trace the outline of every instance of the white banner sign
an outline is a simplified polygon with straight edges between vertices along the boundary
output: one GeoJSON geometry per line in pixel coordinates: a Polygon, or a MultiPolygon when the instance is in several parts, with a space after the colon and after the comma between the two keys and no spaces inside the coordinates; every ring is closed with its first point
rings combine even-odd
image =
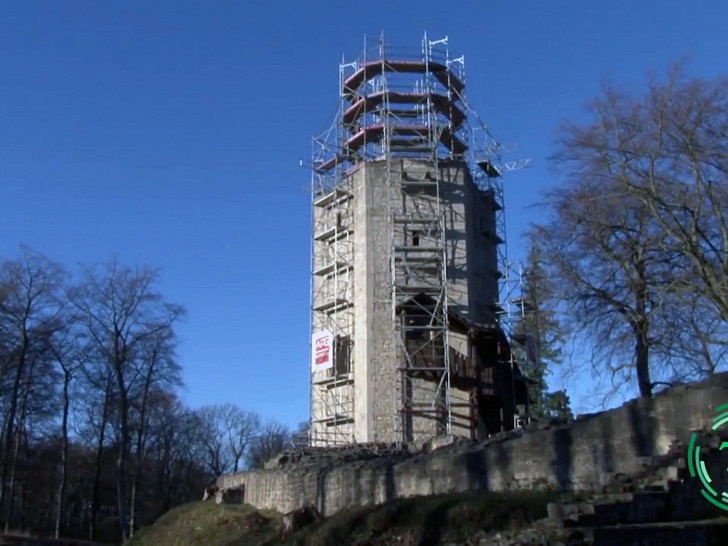
{"type": "Polygon", "coordinates": [[[326,330],[325,331],[314,333],[312,337],[312,372],[329,369],[333,367],[333,336],[330,331],[326,330]]]}

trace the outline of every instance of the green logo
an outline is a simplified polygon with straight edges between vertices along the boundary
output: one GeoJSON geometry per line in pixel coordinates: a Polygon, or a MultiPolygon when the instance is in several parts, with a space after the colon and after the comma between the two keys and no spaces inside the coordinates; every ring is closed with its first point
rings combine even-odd
{"type": "Polygon", "coordinates": [[[728,468],[726,464],[728,460],[728,441],[724,441],[722,436],[728,437],[728,429],[724,429],[723,434],[720,428],[728,424],[728,403],[716,409],[718,416],[713,419],[713,423],[709,430],[700,434],[693,433],[688,448],[688,469],[691,477],[698,477],[702,485],[701,494],[710,502],[723,510],[728,511],[728,468]]]}

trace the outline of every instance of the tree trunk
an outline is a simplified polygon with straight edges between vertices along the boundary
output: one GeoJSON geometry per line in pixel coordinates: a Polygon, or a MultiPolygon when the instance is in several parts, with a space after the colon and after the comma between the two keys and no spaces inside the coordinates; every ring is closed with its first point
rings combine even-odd
{"type": "MultiPolygon", "coordinates": [[[[25,533],[27,529],[27,517],[29,513],[28,508],[30,500],[30,496],[28,493],[30,487],[29,484],[29,476],[26,465],[26,469],[23,475],[25,480],[18,484],[20,491],[20,529],[21,533],[25,533]]],[[[28,433],[23,435],[24,440],[21,453],[24,453],[26,458],[26,463],[28,461],[30,452],[30,441],[28,433]]],[[[44,521],[49,523],[51,521],[51,517],[47,517],[44,521]]],[[[23,429],[24,427],[24,419],[23,421],[23,429]]]]}
{"type": "Polygon", "coordinates": [[[60,539],[60,532],[61,522],[63,515],[65,489],[66,483],[68,452],[68,433],[67,428],[68,424],[69,402],[69,389],[70,377],[68,372],[64,370],[65,374],[64,378],[62,408],[62,421],[61,425],[62,437],[62,443],[60,469],[60,476],[57,495],[57,510],[55,526],[55,538],[60,539]]]}
{"type": "Polygon", "coordinates": [[[117,500],[120,531],[123,544],[128,537],[127,502],[128,497],[126,480],[127,472],[127,459],[124,446],[125,441],[124,437],[125,435],[122,431],[121,436],[122,436],[117,457],[117,469],[116,473],[117,491],[117,500]]]}
{"type": "Polygon", "coordinates": [[[142,465],[142,461],[144,453],[146,426],[148,397],[153,377],[157,354],[156,349],[152,354],[149,369],[145,379],[143,394],[140,408],[139,427],[137,434],[136,443],[135,466],[132,478],[130,498],[129,531],[129,537],[133,537],[135,522],[136,494],[138,478],[142,465]]]}
{"type": "MultiPolygon", "coordinates": [[[[20,489],[21,509],[21,515],[19,525],[19,529],[21,533],[26,532],[26,516],[28,513],[28,497],[27,493],[28,489],[27,485],[21,485],[20,489]]],[[[28,447],[26,444],[26,452],[28,447]]]]}
{"type": "Polygon", "coordinates": [[[137,484],[136,473],[132,479],[130,493],[129,525],[129,538],[132,538],[134,534],[135,516],[135,508],[136,494],[137,484]]]}
{"type": "Polygon", "coordinates": [[[21,331],[21,342],[20,351],[18,357],[18,363],[14,379],[7,419],[7,428],[5,432],[5,439],[2,463],[2,474],[0,477],[0,522],[4,521],[6,529],[8,528],[9,512],[10,508],[5,506],[9,505],[7,488],[8,474],[12,452],[12,442],[14,434],[14,425],[20,388],[20,384],[25,365],[29,340],[24,326],[21,331]]]}
{"type": "Polygon", "coordinates": [[[25,425],[25,419],[27,415],[27,405],[30,392],[30,386],[32,382],[34,365],[34,361],[31,359],[28,374],[27,384],[23,394],[18,425],[15,436],[16,440],[12,459],[8,500],[7,518],[5,524],[5,532],[7,533],[13,514],[14,508],[17,464],[20,450],[21,434],[25,425]]]}
{"type": "Polygon", "coordinates": [[[16,432],[14,446],[12,453],[12,464],[10,464],[9,480],[7,486],[8,490],[6,502],[7,506],[7,512],[6,510],[4,532],[7,534],[11,525],[14,508],[15,484],[16,463],[19,451],[19,445],[20,441],[19,437],[21,426],[19,425],[16,432]]]}
{"type": "Polygon", "coordinates": [[[640,396],[648,398],[652,396],[652,385],[650,377],[649,360],[649,343],[648,336],[649,324],[647,316],[647,290],[645,280],[644,262],[640,260],[636,265],[639,281],[636,287],[636,318],[634,326],[634,332],[636,336],[635,355],[635,362],[640,396]]]}
{"type": "Polygon", "coordinates": [[[13,515],[14,509],[17,463],[20,450],[20,440],[21,433],[24,427],[24,421],[26,413],[26,409],[27,395],[21,407],[21,413],[15,436],[15,442],[13,450],[12,461],[10,469],[10,473],[7,516],[5,523],[5,533],[9,533],[9,528],[13,515]]]}
{"type": "Polygon", "coordinates": [[[96,450],[94,476],[91,510],[91,515],[89,523],[89,540],[95,540],[97,515],[98,516],[101,469],[105,436],[105,431],[108,420],[108,415],[110,399],[110,387],[107,387],[104,400],[104,405],[102,411],[102,419],[99,430],[99,439],[96,450]]]}
{"type": "Polygon", "coordinates": [[[123,543],[128,537],[128,503],[127,478],[128,474],[127,469],[129,436],[128,425],[128,401],[122,377],[120,373],[118,377],[119,397],[120,423],[120,440],[117,455],[117,470],[116,474],[117,490],[117,504],[121,537],[123,543]]]}
{"type": "Polygon", "coordinates": [[[636,345],[635,349],[636,363],[636,367],[640,396],[648,398],[652,396],[652,385],[650,377],[649,362],[649,344],[647,338],[647,334],[646,327],[639,325],[636,332],[636,345]]]}

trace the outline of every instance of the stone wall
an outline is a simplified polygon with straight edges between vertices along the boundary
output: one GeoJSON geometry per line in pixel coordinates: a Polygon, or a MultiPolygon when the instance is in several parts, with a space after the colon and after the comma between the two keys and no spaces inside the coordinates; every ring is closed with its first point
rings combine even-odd
{"type": "Polygon", "coordinates": [[[582,417],[567,426],[529,425],[525,431],[506,433],[477,444],[460,443],[425,454],[407,454],[385,455],[364,460],[343,461],[325,457],[274,469],[240,473],[221,477],[217,484],[224,489],[245,483],[246,502],[258,507],[287,512],[308,504],[316,506],[324,515],[330,515],[343,508],[375,504],[402,497],[480,490],[496,491],[526,489],[593,490],[601,488],[616,474],[635,474],[641,469],[641,458],[666,454],[672,449],[684,449],[693,431],[709,426],[717,406],[728,403],[728,374],[719,374],[709,381],[676,387],[658,394],[652,400],[633,400],[614,410],[582,417]]]}

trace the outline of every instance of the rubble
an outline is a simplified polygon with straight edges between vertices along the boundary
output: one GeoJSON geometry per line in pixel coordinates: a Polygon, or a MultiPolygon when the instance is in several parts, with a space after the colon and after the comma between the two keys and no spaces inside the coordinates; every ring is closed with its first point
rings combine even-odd
{"type": "Polygon", "coordinates": [[[323,465],[336,465],[345,463],[366,461],[386,457],[399,459],[408,457],[414,454],[407,445],[399,446],[397,444],[377,443],[375,444],[355,444],[338,447],[293,449],[284,451],[264,464],[264,469],[285,469],[312,465],[316,466],[323,465]]]}

